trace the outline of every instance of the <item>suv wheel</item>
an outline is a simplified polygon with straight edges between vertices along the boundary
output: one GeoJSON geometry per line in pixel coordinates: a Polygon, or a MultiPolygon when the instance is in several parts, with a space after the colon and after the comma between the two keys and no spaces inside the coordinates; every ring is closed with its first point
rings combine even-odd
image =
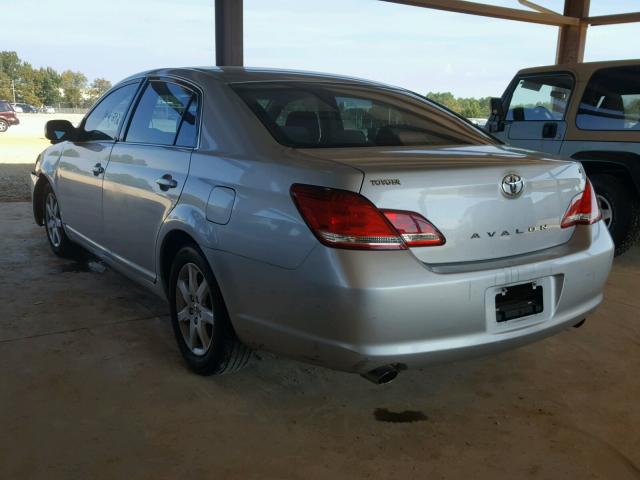
{"type": "Polygon", "coordinates": [[[620,255],[633,246],[640,236],[640,202],[636,194],[632,191],[617,176],[606,174],[598,174],[591,178],[603,216],[603,220],[608,228],[615,244],[615,254],[620,255]]]}
{"type": "Polygon", "coordinates": [[[172,265],[169,283],[169,299],[172,323],[178,345],[184,359],[191,370],[198,374],[203,375],[230,373],[243,367],[249,359],[252,352],[238,340],[232,327],[220,290],[207,261],[196,246],[185,246],[177,254],[172,265]]]}
{"type": "Polygon", "coordinates": [[[9,127],[8,122],[2,119],[0,119],[0,132],[5,132],[7,131],[9,127]]]}

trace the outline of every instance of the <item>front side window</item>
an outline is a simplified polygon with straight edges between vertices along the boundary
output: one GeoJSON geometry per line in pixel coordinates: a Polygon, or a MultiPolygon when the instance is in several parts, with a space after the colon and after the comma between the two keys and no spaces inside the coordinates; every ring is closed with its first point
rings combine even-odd
{"type": "Polygon", "coordinates": [[[506,117],[506,121],[560,121],[564,119],[565,114],[574,83],[572,76],[568,74],[558,74],[556,75],[545,75],[527,76],[519,79],[513,91],[506,117]]]}
{"type": "Polygon", "coordinates": [[[604,69],[600,70],[593,74],[586,88],[580,103],[576,123],[578,128],[586,130],[640,130],[640,66],[635,66],[604,69]]]}
{"type": "Polygon", "coordinates": [[[125,141],[161,145],[175,145],[189,147],[195,147],[196,137],[197,97],[195,93],[177,84],[159,81],[151,81],[146,87],[133,115],[126,137],[125,141]]]}
{"type": "Polygon", "coordinates": [[[129,106],[136,92],[139,85],[136,83],[126,85],[115,90],[103,99],[85,119],[83,140],[114,140],[124,119],[129,106]]]}
{"type": "Polygon", "coordinates": [[[362,147],[373,146],[422,146],[481,144],[494,143],[489,137],[478,129],[426,100],[396,91],[373,87],[313,82],[257,82],[231,85],[234,89],[279,143],[296,148],[362,147]]]}

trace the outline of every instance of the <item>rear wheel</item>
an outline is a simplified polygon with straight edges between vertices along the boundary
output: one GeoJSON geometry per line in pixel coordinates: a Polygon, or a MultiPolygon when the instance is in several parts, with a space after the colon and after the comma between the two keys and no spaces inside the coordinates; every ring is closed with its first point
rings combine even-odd
{"type": "Polygon", "coordinates": [[[615,254],[620,255],[633,246],[640,236],[640,202],[636,194],[628,188],[626,184],[614,175],[600,174],[591,178],[598,200],[599,206],[602,212],[604,222],[610,232],[615,244],[615,254]]]}
{"type": "Polygon", "coordinates": [[[0,133],[3,132],[7,131],[9,127],[8,122],[2,119],[0,119],[0,133]]]}
{"type": "Polygon", "coordinates": [[[175,336],[182,355],[190,369],[198,374],[203,375],[230,373],[243,367],[249,359],[252,352],[238,340],[231,325],[226,307],[220,290],[207,261],[195,246],[185,246],[176,254],[171,270],[169,285],[169,298],[172,322],[175,336]]]}
{"type": "Polygon", "coordinates": [[[64,230],[59,204],[51,186],[47,182],[42,196],[43,200],[44,223],[48,241],[53,252],[60,257],[67,258],[75,256],[80,248],[68,238],[64,230]]]}

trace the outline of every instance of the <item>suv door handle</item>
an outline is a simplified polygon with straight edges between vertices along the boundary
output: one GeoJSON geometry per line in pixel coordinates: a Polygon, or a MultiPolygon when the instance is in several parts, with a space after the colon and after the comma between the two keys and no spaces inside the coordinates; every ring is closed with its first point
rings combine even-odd
{"type": "Polygon", "coordinates": [[[544,124],[542,130],[542,137],[545,138],[555,138],[558,130],[558,124],[553,122],[549,122],[544,124]]]}
{"type": "Polygon", "coordinates": [[[96,163],[92,169],[94,176],[97,176],[101,174],[105,171],[103,167],[102,167],[100,163],[96,163]]]}
{"type": "Polygon", "coordinates": [[[171,188],[173,188],[177,187],[177,181],[173,179],[171,175],[169,174],[165,174],[160,178],[156,180],[156,182],[160,187],[161,190],[166,191],[171,188]]]}

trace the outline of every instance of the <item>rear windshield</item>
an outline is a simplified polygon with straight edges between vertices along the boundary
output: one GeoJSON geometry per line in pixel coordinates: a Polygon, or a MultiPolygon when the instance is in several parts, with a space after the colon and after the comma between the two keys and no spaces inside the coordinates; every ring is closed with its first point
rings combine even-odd
{"type": "Polygon", "coordinates": [[[280,144],[296,148],[363,147],[372,146],[434,146],[496,143],[493,139],[471,124],[440,107],[416,95],[383,88],[308,82],[261,82],[231,85],[280,144]]]}

